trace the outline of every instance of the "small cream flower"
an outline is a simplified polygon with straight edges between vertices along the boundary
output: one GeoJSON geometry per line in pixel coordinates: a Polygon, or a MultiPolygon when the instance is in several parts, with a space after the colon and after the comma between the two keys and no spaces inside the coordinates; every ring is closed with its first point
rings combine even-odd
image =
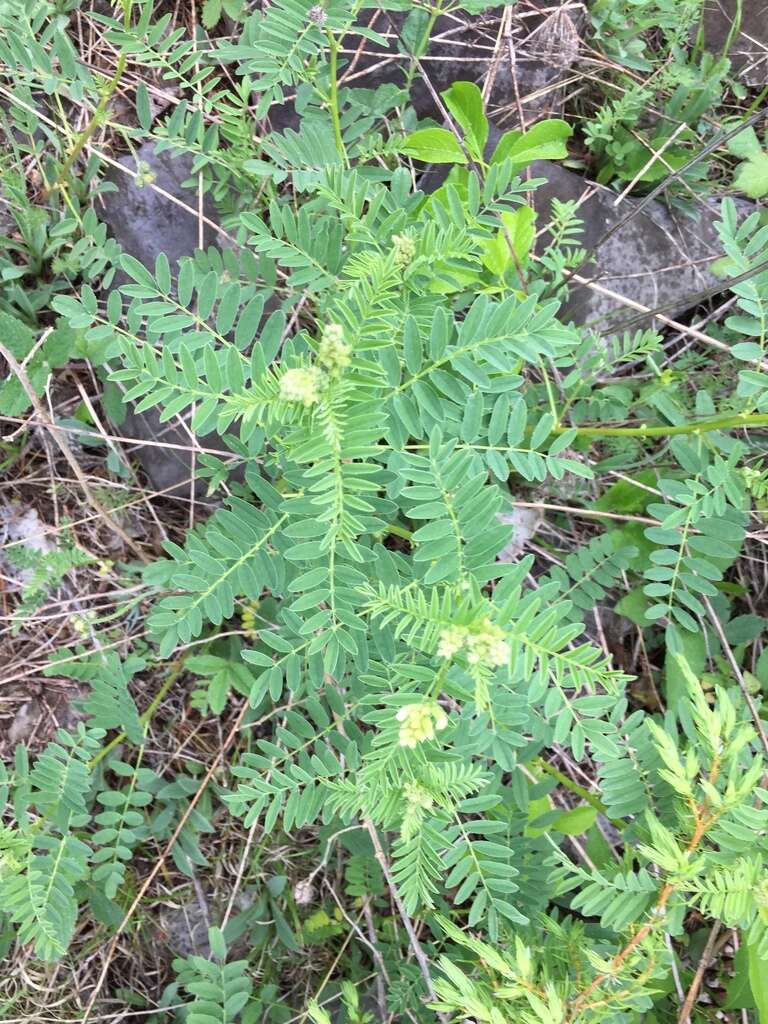
{"type": "Polygon", "coordinates": [[[509,658],[510,650],[503,630],[486,618],[471,628],[460,626],[447,627],[441,631],[437,652],[438,656],[448,659],[452,658],[461,651],[465,652],[469,665],[482,665],[488,668],[493,668],[506,664],[509,658]]]}
{"type": "Polygon", "coordinates": [[[468,630],[462,626],[452,626],[446,628],[441,631],[437,652],[440,657],[450,659],[464,647],[468,636],[468,630]]]}
{"type": "Polygon", "coordinates": [[[482,622],[481,630],[470,634],[467,645],[468,650],[467,659],[470,664],[482,664],[490,668],[501,666],[507,662],[510,654],[509,647],[502,629],[487,619],[482,622]]]}
{"type": "Polygon", "coordinates": [[[83,637],[88,636],[92,624],[96,616],[94,610],[88,610],[81,613],[76,613],[70,616],[70,625],[74,632],[83,637]]]}
{"type": "Polygon", "coordinates": [[[280,396],[284,401],[302,403],[307,409],[318,401],[324,376],[321,370],[315,367],[289,369],[280,379],[280,396]]]}
{"type": "Polygon", "coordinates": [[[406,268],[412,263],[416,253],[416,245],[414,240],[409,235],[393,235],[392,239],[395,264],[402,269],[406,268]]]}
{"type": "Polygon", "coordinates": [[[350,363],[351,347],[344,341],[344,331],[342,325],[335,323],[330,323],[324,328],[321,338],[318,354],[318,361],[332,374],[336,375],[350,363]]]}
{"type": "Polygon", "coordinates": [[[434,739],[436,731],[441,731],[447,727],[448,719],[445,713],[435,701],[426,701],[421,703],[407,705],[398,711],[396,717],[400,723],[399,738],[400,745],[410,748],[414,748],[421,742],[434,739]]]}
{"type": "Polygon", "coordinates": [[[403,788],[403,793],[408,804],[414,809],[431,810],[434,804],[434,800],[431,794],[419,783],[414,780],[410,780],[403,788]]]}

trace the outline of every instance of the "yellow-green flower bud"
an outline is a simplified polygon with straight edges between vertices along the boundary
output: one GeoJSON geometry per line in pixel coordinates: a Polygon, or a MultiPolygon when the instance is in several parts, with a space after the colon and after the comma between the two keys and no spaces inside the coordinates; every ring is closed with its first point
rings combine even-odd
{"type": "Polygon", "coordinates": [[[394,259],[397,266],[403,269],[407,268],[414,260],[416,253],[416,245],[414,239],[407,235],[393,235],[391,240],[393,244],[394,259]]]}
{"type": "Polygon", "coordinates": [[[434,804],[434,800],[431,794],[419,783],[414,780],[410,780],[403,788],[403,793],[407,802],[411,807],[426,810],[431,810],[434,804]]]}
{"type": "Polygon", "coordinates": [[[323,372],[315,367],[290,369],[283,374],[280,381],[280,396],[284,401],[300,403],[308,408],[315,404],[319,399],[324,376],[323,372]]]}
{"type": "Polygon", "coordinates": [[[156,179],[156,175],[152,170],[151,166],[145,161],[139,161],[137,164],[137,173],[135,177],[134,182],[136,188],[141,188],[146,185],[154,183],[156,179]]]}
{"type": "Polygon", "coordinates": [[[259,605],[259,601],[252,601],[243,607],[240,615],[241,621],[241,627],[246,638],[253,640],[257,639],[259,634],[256,624],[256,618],[259,605]]]}
{"type": "Polygon", "coordinates": [[[325,326],[321,338],[318,354],[318,361],[332,374],[336,375],[350,363],[351,347],[344,341],[344,331],[342,325],[336,323],[332,323],[325,326]]]}
{"type": "Polygon", "coordinates": [[[396,718],[400,722],[399,739],[400,745],[410,748],[414,748],[422,741],[434,739],[436,731],[440,731],[446,728],[448,724],[448,719],[445,713],[435,701],[428,701],[417,704],[410,704],[398,710],[396,718]]]}

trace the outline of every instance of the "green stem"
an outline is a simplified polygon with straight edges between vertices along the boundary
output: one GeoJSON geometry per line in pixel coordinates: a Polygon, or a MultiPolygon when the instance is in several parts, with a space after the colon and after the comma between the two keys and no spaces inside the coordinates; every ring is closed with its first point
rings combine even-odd
{"type": "Polygon", "coordinates": [[[760,108],[768,95],[768,85],[765,86],[752,103],[747,110],[744,116],[745,122],[760,108]]]}
{"type": "Polygon", "coordinates": [[[330,91],[328,99],[336,146],[345,167],[349,165],[341,130],[339,106],[337,69],[339,42],[330,30],[327,34],[329,45],[329,59],[330,91]]]}
{"type": "MultiPolygon", "coordinates": [[[[127,54],[122,51],[118,59],[115,72],[105,88],[89,122],[79,135],[72,149],[66,159],[57,177],[49,189],[49,194],[60,188],[67,178],[75,162],[103,119],[109,104],[120,83],[127,64],[127,54]]],[[[130,27],[130,19],[133,0],[123,0],[123,27],[127,32],[130,27]]]]}
{"type": "Polygon", "coordinates": [[[404,90],[410,94],[410,89],[418,69],[418,61],[420,57],[425,55],[435,24],[441,13],[441,0],[440,0],[429,10],[429,17],[421,37],[418,43],[414,48],[416,54],[411,56],[405,82],[403,86],[404,90]]]}
{"type": "MultiPolygon", "coordinates": [[[[171,668],[164,682],[146,710],[140,717],[141,724],[146,727],[165,696],[182,673],[184,666],[184,660],[180,659],[171,668]]],[[[114,748],[127,737],[124,731],[118,734],[87,763],[90,771],[103,760],[114,748]]]]}
{"type": "Polygon", "coordinates": [[[723,49],[721,56],[727,58],[733,43],[741,29],[742,13],[742,0],[736,0],[736,11],[727,37],[723,49]]]}
{"type": "Polygon", "coordinates": [[[385,529],[387,533],[401,538],[410,541],[413,535],[412,532],[405,528],[394,524],[388,524],[385,529]]]}
{"type": "MultiPolygon", "coordinates": [[[[608,818],[608,810],[599,798],[575,782],[554,766],[541,757],[536,757],[531,764],[557,780],[563,787],[582,799],[601,814],[608,818]]],[[[626,827],[626,823],[619,820],[609,819],[618,830],[622,830],[626,827]]]]}
{"type": "Polygon", "coordinates": [[[539,368],[542,375],[546,390],[551,415],[556,425],[553,429],[557,429],[561,421],[561,417],[558,416],[554,395],[550,379],[543,361],[539,361],[539,368]]]}
{"type": "MultiPolygon", "coordinates": [[[[578,436],[589,437],[620,437],[625,436],[648,437],[667,437],[687,434],[704,433],[719,430],[739,428],[749,429],[768,425],[768,414],[736,414],[727,416],[721,416],[686,424],[630,427],[575,427],[578,436]]],[[[552,427],[552,433],[560,434],[574,428],[563,426],[552,427]]]]}

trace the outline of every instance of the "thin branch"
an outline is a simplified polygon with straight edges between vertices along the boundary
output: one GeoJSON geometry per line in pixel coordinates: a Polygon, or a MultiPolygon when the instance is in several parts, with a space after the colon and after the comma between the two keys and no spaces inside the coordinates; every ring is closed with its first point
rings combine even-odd
{"type": "Polygon", "coordinates": [[[736,660],[719,619],[708,597],[702,595],[703,602],[707,610],[707,614],[717,634],[726,657],[730,665],[751,715],[757,733],[765,753],[768,755],[768,736],[757,706],[750,692],[741,669],[736,660]]]}
{"type": "Polygon", "coordinates": [[[716,921],[711,931],[683,1005],[678,1020],[678,1024],[690,1024],[690,1014],[698,995],[706,968],[709,966],[717,937],[721,926],[719,921],[716,921]]]}
{"type": "MultiPolygon", "coordinates": [[[[433,1002],[437,1000],[437,995],[433,984],[429,966],[429,962],[421,946],[410,918],[402,902],[390,870],[388,862],[375,827],[370,820],[365,820],[364,825],[370,836],[373,844],[376,858],[380,866],[390,892],[409,939],[409,942],[422,974],[429,998],[433,1002]]],[[[448,1017],[442,1013],[437,1013],[438,1019],[444,1024],[448,1024],[448,1017]]]]}
{"type": "Polygon", "coordinates": [[[39,421],[49,430],[76,477],[89,503],[99,515],[134,553],[139,560],[146,564],[150,560],[146,554],[115,520],[93,492],[69,445],[65,434],[49,416],[43,404],[40,400],[24,368],[6,346],[0,341],[0,353],[16,376],[34,409],[39,421]]]}

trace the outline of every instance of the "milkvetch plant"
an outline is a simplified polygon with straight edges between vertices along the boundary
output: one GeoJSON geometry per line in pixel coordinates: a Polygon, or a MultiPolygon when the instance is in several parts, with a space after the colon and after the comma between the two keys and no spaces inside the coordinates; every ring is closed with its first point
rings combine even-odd
{"type": "MultiPolygon", "coordinates": [[[[338,87],[340,48],[362,8],[281,0],[244,17],[240,40],[211,43],[211,58],[231,63],[265,112],[294,88],[300,93],[301,125],[261,139],[257,156],[218,159],[219,131],[181,102],[162,129],[169,148],[195,153],[205,188],[257,176],[264,192],[246,208],[227,206],[237,248],[148,266],[126,253],[118,259],[124,282],[100,295],[88,284],[52,299],[52,308],[83,340],[107,351],[102,370],[138,412],[156,409],[162,424],[186,415],[196,436],[217,432],[232,455],[211,470],[220,505],[142,571],[146,645],[122,658],[102,643],[64,652],[47,670],[85,684],[82,719],[31,760],[23,745],[0,782],[9,807],[0,830],[0,916],[4,946],[23,942],[43,962],[78,954],[84,929],[115,943],[133,919],[137,860],[164,843],[178,871],[193,881],[207,867],[206,840],[227,820],[247,829],[239,882],[269,846],[312,835],[313,865],[292,889],[279,874],[254,887],[251,908],[210,921],[209,955],[177,957],[163,1003],[185,1002],[188,1021],[286,1019],[276,986],[259,975],[267,948],[291,953],[350,933],[333,954],[356,984],[387,976],[384,1011],[428,1021],[437,1013],[475,1021],[559,1024],[673,1019],[669,993],[692,918],[735,931],[744,950],[753,1007],[762,1005],[768,949],[767,741],[760,702],[765,668],[745,656],[763,628],[758,615],[736,614],[737,586],[728,574],[744,550],[752,504],[759,500],[754,437],[768,422],[765,356],[768,272],[760,269],[768,229],[723,204],[719,225],[734,304],[724,326],[729,388],[692,394],[657,364],[661,339],[649,329],[607,341],[562,319],[559,306],[579,254],[577,211],[557,206],[549,244],[537,247],[529,164],[566,157],[570,125],[554,119],[502,134],[492,150],[480,88],[461,81],[442,94],[451,125],[418,125],[396,96],[338,87]],[[162,698],[188,673],[197,677],[189,705],[202,716],[237,716],[209,773],[160,765],[147,733],[162,698]],[[509,507],[534,496],[560,499],[569,488],[607,528],[542,569],[532,553],[500,556],[514,539],[509,507]],[[635,680],[593,632],[593,621],[620,591],[619,611],[663,662],[664,699],[638,701],[635,680]],[[339,857],[334,902],[300,920],[333,851],[339,857]],[[142,713],[135,681],[150,663],[166,666],[163,687],[142,713]],[[451,169],[430,195],[418,186],[427,162],[451,169]],[[640,361],[653,382],[611,377],[611,370],[640,361]],[[600,475],[620,467],[610,487],[600,475]],[[369,104],[364,129],[354,119],[369,104]]],[[[208,98],[218,87],[190,41],[151,19],[151,4],[136,2],[125,26],[103,17],[116,44],[208,98]]],[[[368,1019],[346,977],[346,1019],[368,1019]]],[[[144,94],[138,91],[138,126],[149,133],[144,94]]],[[[42,58],[28,40],[30,84],[42,58]]],[[[306,1015],[324,1021],[319,998],[307,1000],[306,1015]]],[[[62,189],[71,168],[59,154],[62,189]]]]}

